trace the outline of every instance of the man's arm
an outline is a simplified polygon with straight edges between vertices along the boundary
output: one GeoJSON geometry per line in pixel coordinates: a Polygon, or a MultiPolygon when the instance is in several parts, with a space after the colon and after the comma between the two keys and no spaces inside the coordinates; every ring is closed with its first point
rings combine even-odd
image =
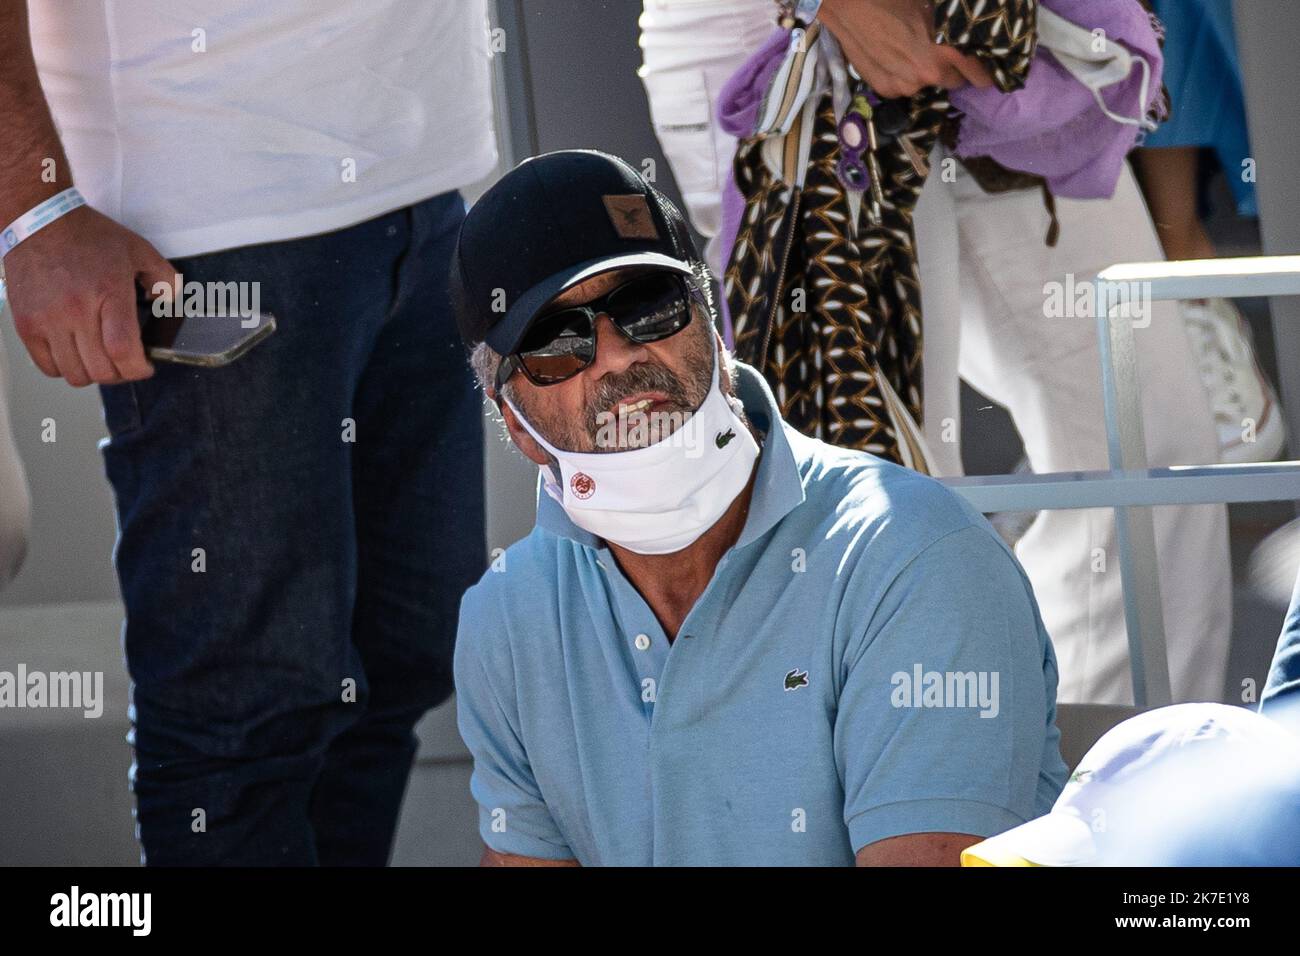
{"type": "MultiPolygon", "coordinates": [[[[913,866],[918,867],[955,867],[960,865],[960,855],[963,850],[981,841],[982,837],[959,833],[921,833],[888,838],[863,847],[856,853],[856,866],[863,867],[913,866]]],[[[501,853],[485,846],[479,866],[484,867],[576,867],[580,865],[576,860],[552,860],[501,853]]]]}
{"type": "MultiPolygon", "coordinates": [[[[147,378],[153,373],[142,348],[136,308],[135,283],[138,279],[147,290],[156,282],[172,283],[175,270],[147,241],[85,205],[49,225],[8,252],[3,262],[8,296],[17,332],[36,365],[48,376],[64,378],[74,386],[147,378]]],[[[4,117],[4,134],[0,139],[0,230],[35,206],[73,185],[71,172],[41,87],[30,43],[26,0],[0,0],[0,116],[4,117]]]]}
{"type": "Polygon", "coordinates": [[[502,853],[485,846],[483,855],[479,865],[483,867],[576,867],[580,865],[577,860],[553,860],[502,853]]]}
{"type": "MultiPolygon", "coordinates": [[[[1057,737],[1054,725],[1055,665],[1027,583],[1011,555],[988,525],[973,523],[939,535],[907,561],[877,599],[866,585],[848,590],[867,596],[843,608],[845,621],[861,621],[845,648],[845,676],[837,703],[834,744],[845,792],[844,818],[860,865],[957,865],[962,849],[1048,810],[1067,774],[1055,748],[1057,737]]],[[[944,515],[953,507],[930,490],[917,488],[918,498],[907,505],[901,520],[924,511],[944,515]]],[[[862,564],[862,575],[880,570],[873,564],[862,564]]]]}
{"type": "Polygon", "coordinates": [[[29,39],[26,0],[0,0],[0,115],[5,117],[4,137],[0,142],[0,225],[6,225],[42,201],[72,185],[71,173],[39,81],[29,39]],[[41,176],[47,159],[53,160],[54,181],[44,182],[41,176]]]}
{"type": "MultiPolygon", "coordinates": [[[[856,855],[856,865],[860,867],[914,866],[919,867],[959,867],[961,851],[981,841],[983,837],[958,833],[920,833],[888,838],[861,848],[856,855]]],[[[501,853],[485,846],[479,866],[484,867],[576,867],[580,865],[576,860],[552,860],[501,853]]]]}
{"type": "Polygon", "coordinates": [[[963,850],[979,842],[985,838],[961,833],[918,833],[887,838],[863,847],[856,853],[856,866],[863,867],[913,866],[918,867],[955,867],[960,865],[960,855],[963,850]]]}
{"type": "Polygon", "coordinates": [[[521,722],[514,683],[515,675],[506,626],[500,612],[504,596],[497,587],[500,582],[492,581],[471,587],[462,598],[454,660],[458,730],[474,761],[470,784],[472,794],[479,806],[479,835],[485,847],[480,866],[538,866],[577,865],[575,851],[570,848],[541,791],[520,732],[521,722]]]}

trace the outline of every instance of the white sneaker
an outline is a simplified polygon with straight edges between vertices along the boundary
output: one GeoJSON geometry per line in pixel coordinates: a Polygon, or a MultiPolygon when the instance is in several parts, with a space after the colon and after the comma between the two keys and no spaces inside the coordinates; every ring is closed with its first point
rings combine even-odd
{"type": "Polygon", "coordinates": [[[1250,329],[1233,303],[1225,298],[1207,300],[1189,300],[1181,303],[1186,329],[1204,386],[1211,400],[1219,442],[1221,461],[1227,463],[1267,462],[1275,460],[1285,444],[1286,430],[1276,392],[1260,370],[1255,356],[1250,329]]]}

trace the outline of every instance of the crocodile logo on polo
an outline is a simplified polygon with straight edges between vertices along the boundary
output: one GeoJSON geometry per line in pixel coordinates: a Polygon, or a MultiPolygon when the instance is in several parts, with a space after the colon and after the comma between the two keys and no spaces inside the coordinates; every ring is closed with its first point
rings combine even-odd
{"type": "Polygon", "coordinates": [[[784,682],[784,691],[790,691],[808,686],[809,682],[808,671],[795,669],[790,671],[785,675],[784,682]]]}
{"type": "Polygon", "coordinates": [[[731,440],[735,438],[735,433],[733,429],[729,428],[724,432],[719,432],[715,438],[715,443],[718,449],[723,449],[731,440]]]}

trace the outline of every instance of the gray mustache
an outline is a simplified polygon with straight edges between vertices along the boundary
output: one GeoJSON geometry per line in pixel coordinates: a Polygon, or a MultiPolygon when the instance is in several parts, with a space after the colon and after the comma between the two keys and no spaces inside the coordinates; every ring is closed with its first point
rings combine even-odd
{"type": "Polygon", "coordinates": [[[689,407],[689,397],[683,383],[667,369],[661,366],[642,363],[629,369],[613,381],[603,380],[592,401],[588,417],[590,421],[595,421],[597,416],[623,398],[644,391],[656,391],[664,393],[672,401],[684,407],[689,407]]]}

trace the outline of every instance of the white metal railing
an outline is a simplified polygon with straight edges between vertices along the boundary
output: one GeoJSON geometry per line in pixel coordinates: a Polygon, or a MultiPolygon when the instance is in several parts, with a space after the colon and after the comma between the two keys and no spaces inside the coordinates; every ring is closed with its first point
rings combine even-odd
{"type": "Polygon", "coordinates": [[[1103,471],[952,478],[942,480],[983,512],[1046,510],[1100,507],[1114,508],[1135,704],[1140,707],[1159,707],[1172,701],[1151,506],[1300,499],[1300,461],[1259,464],[1220,464],[1150,469],[1147,465],[1132,312],[1123,308],[1137,289],[1144,301],[1300,295],[1300,255],[1121,264],[1106,269],[1094,279],[1097,323],[1110,468],[1103,471]]]}

